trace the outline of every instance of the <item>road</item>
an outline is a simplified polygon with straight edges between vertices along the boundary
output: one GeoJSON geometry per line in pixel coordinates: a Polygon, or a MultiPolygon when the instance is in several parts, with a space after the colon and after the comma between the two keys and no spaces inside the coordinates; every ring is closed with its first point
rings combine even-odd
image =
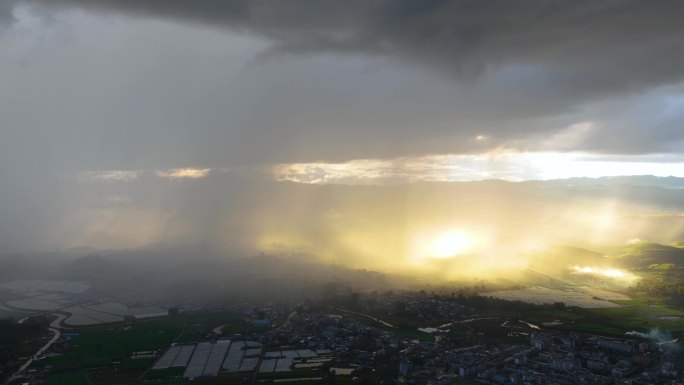
{"type": "Polygon", "coordinates": [[[61,323],[67,316],[59,313],[53,313],[57,318],[50,323],[49,329],[53,334],[52,338],[44,345],[30,358],[11,376],[2,384],[7,385],[15,379],[21,376],[22,373],[32,364],[35,359],[41,355],[51,347],[61,336],[61,323]]]}

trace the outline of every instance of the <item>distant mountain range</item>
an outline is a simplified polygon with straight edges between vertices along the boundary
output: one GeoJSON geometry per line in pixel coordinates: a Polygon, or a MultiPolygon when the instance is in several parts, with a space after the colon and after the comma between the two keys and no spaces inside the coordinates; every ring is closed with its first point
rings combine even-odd
{"type": "Polygon", "coordinates": [[[639,176],[625,176],[603,177],[596,178],[580,177],[564,179],[558,179],[534,182],[529,182],[562,187],[611,187],[628,185],[635,186],[642,186],[675,189],[684,189],[684,178],[670,176],[666,177],[661,177],[649,175],[641,175],[639,176]]]}

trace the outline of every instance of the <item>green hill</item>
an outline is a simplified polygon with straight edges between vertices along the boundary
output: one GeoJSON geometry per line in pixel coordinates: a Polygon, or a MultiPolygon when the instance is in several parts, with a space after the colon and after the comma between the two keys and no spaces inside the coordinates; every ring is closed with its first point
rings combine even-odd
{"type": "Polygon", "coordinates": [[[676,242],[672,242],[671,245],[678,248],[684,248],[684,241],[674,241],[676,242]]]}
{"type": "Polygon", "coordinates": [[[622,250],[619,259],[623,265],[634,268],[643,268],[655,265],[671,264],[678,267],[684,266],[684,248],[664,245],[656,243],[642,242],[630,246],[622,250]]]}

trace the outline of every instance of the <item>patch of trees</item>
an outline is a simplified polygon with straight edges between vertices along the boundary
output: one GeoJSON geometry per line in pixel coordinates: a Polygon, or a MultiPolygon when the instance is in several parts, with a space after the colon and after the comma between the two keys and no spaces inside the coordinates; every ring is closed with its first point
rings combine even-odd
{"type": "Polygon", "coordinates": [[[644,279],[628,289],[628,293],[633,296],[644,296],[653,298],[671,305],[684,306],[684,282],[667,282],[655,279],[644,279]]]}

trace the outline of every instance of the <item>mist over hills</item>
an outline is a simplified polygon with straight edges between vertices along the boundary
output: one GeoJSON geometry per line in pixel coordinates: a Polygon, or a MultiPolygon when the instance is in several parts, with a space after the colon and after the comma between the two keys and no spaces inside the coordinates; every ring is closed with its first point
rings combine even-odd
{"type": "MultiPolygon", "coordinates": [[[[425,256],[427,246],[444,232],[456,230],[471,238],[471,248],[451,262],[465,275],[480,276],[492,269],[526,266],[539,251],[563,260],[565,254],[581,255],[590,262],[632,243],[647,241],[666,244],[684,239],[684,209],[683,178],[636,177],[576,178],[563,180],[510,182],[495,180],[475,182],[424,182],[394,185],[318,185],[284,182],[213,172],[201,179],[173,181],[146,174],[127,182],[82,182],[74,188],[65,185],[54,194],[53,204],[62,207],[58,212],[27,209],[27,223],[34,224],[20,239],[3,239],[3,254],[16,249],[18,254],[40,254],[32,251],[39,245],[45,250],[67,250],[69,255],[106,254],[113,267],[144,249],[147,254],[164,254],[161,265],[169,266],[192,260],[198,252],[208,260],[237,259],[252,255],[297,255],[310,262],[401,274],[407,271],[434,274],[444,272],[440,262],[425,256]],[[565,245],[590,251],[548,249],[552,245],[565,245]],[[31,247],[23,247],[22,240],[37,240],[31,247]],[[464,255],[478,256],[465,264],[464,255]]],[[[34,268],[49,270],[54,262],[45,261],[34,268]]],[[[21,264],[4,271],[22,271],[21,264]]]]}
{"type": "Polygon", "coordinates": [[[186,300],[213,302],[231,302],[269,300],[280,300],[318,296],[326,285],[334,283],[344,290],[389,290],[401,287],[410,288],[414,280],[408,277],[390,276],[382,273],[322,264],[296,256],[272,256],[264,255],[236,258],[220,256],[199,248],[188,248],[181,251],[170,249],[148,250],[107,251],[82,255],[65,253],[55,254],[2,256],[0,262],[12,270],[3,269],[0,281],[31,280],[83,281],[92,285],[89,294],[102,297],[147,299],[175,301],[186,300]]]}
{"type": "Polygon", "coordinates": [[[185,300],[212,303],[232,303],[312,298],[330,295],[331,284],[335,286],[335,293],[340,293],[422,289],[450,291],[485,284],[491,289],[496,288],[502,289],[526,286],[562,287],[586,280],[587,284],[617,289],[634,285],[634,280],[623,283],[598,275],[585,276],[577,275],[581,268],[590,268],[596,271],[615,269],[637,272],[669,272],[673,274],[684,267],[684,248],[650,242],[635,242],[602,252],[569,245],[552,245],[525,256],[525,263],[515,268],[508,266],[504,268],[491,267],[488,271],[474,269],[472,274],[449,274],[451,270],[464,271],[480,265],[486,256],[471,254],[434,262],[435,270],[430,269],[410,274],[348,267],[323,261],[314,255],[290,253],[264,254],[235,257],[221,254],[201,244],[172,247],[158,245],[136,250],[94,250],[81,248],[60,252],[37,254],[17,254],[0,256],[0,262],[5,267],[0,273],[0,282],[23,280],[84,281],[92,286],[87,294],[102,298],[147,300],[176,302],[185,300]]]}
{"type": "MultiPolygon", "coordinates": [[[[0,272],[0,281],[29,280],[63,280],[87,282],[92,285],[89,294],[104,297],[176,301],[185,300],[212,302],[233,302],[314,298],[326,295],[332,283],[341,292],[359,291],[363,292],[433,288],[448,290],[486,282],[491,287],[505,288],[523,285],[560,285],[573,276],[572,266],[590,266],[598,268],[650,269],[655,264],[667,264],[672,267],[684,267],[684,249],[655,243],[642,242],[616,250],[610,255],[567,245],[554,245],[532,256],[528,265],[518,270],[493,270],[479,276],[457,277],[444,273],[419,276],[350,268],[319,262],[314,256],[300,255],[258,255],[250,257],[227,257],[208,251],[197,245],[176,249],[166,248],[78,253],[78,249],[69,252],[34,255],[4,255],[0,260],[7,268],[0,272]]],[[[462,268],[470,263],[477,263],[478,256],[465,257],[443,261],[439,266],[443,269],[462,268]]]]}

